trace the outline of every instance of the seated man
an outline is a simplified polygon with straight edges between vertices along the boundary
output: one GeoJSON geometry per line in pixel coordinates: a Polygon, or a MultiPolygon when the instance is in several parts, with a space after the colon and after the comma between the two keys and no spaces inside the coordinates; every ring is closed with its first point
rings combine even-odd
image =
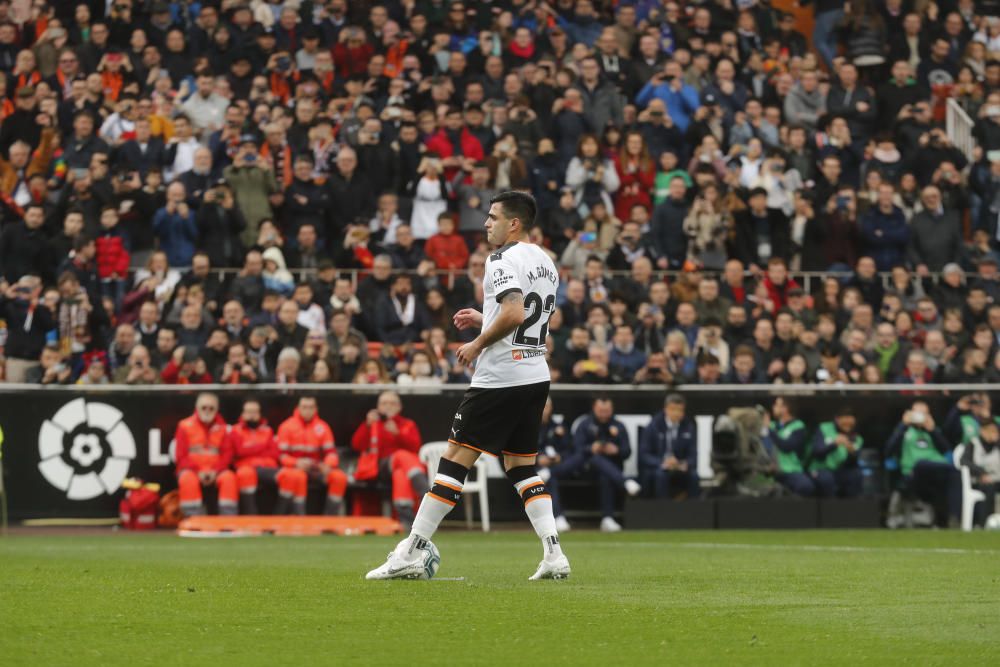
{"type": "MultiPolygon", "coordinates": [[[[543,410],[538,439],[538,474],[543,482],[549,482],[552,474],[551,469],[560,463],[572,453],[572,440],[563,422],[557,423],[552,421],[553,404],[551,398],[547,398],[543,410]]],[[[564,516],[560,515],[556,517],[556,525],[559,533],[569,531],[571,526],[564,516]]]]}
{"type": "Polygon", "coordinates": [[[273,429],[262,417],[260,403],[252,398],[244,401],[240,419],[230,430],[229,437],[241,502],[244,514],[254,515],[258,513],[256,498],[259,480],[278,485],[279,501],[274,514],[305,514],[304,498],[299,502],[295,502],[295,491],[307,485],[306,472],[296,468],[283,468],[279,466],[279,452],[273,429]]]}
{"type": "Polygon", "coordinates": [[[937,525],[946,527],[949,517],[959,517],[961,506],[959,472],[951,463],[949,456],[950,446],[937,426],[926,402],[919,400],[914,402],[892,434],[886,445],[885,458],[898,458],[901,473],[917,496],[934,507],[937,525]]]}
{"type": "Polygon", "coordinates": [[[943,433],[953,441],[963,444],[967,444],[980,433],[982,425],[991,422],[997,422],[997,418],[993,416],[991,408],[991,399],[988,393],[982,392],[961,397],[949,412],[943,427],[943,433]]]}
{"type": "Polygon", "coordinates": [[[293,494],[293,501],[296,507],[305,507],[309,481],[320,482],[326,486],[327,494],[324,511],[325,515],[340,515],[343,509],[343,499],[347,484],[346,474],[339,468],[339,457],[335,447],[332,431],[327,423],[318,417],[316,398],[305,394],[300,398],[295,412],[279,426],[277,436],[281,466],[305,471],[307,477],[306,481],[300,481],[293,494]]]}
{"type": "Polygon", "coordinates": [[[775,479],[787,489],[797,495],[807,497],[815,496],[815,485],[813,479],[805,473],[806,447],[807,434],[805,424],[794,416],[793,408],[787,399],[779,397],[775,399],[771,413],[773,418],[770,422],[767,433],[764,438],[764,444],[770,452],[776,463],[775,479]]]}
{"type": "Polygon", "coordinates": [[[219,405],[218,398],[212,393],[202,393],[197,396],[195,413],[178,423],[175,435],[176,451],[176,464],[181,510],[187,516],[205,515],[206,511],[203,501],[203,487],[217,485],[219,513],[223,515],[235,515],[238,510],[238,490],[236,476],[229,468],[232,456],[227,436],[229,427],[218,413],[219,405]]]}
{"type": "Polygon", "coordinates": [[[812,458],[809,468],[812,473],[818,495],[822,497],[853,497],[861,494],[862,478],[857,457],[863,445],[863,438],[855,431],[856,419],[850,407],[843,406],[836,412],[833,421],[820,423],[813,440],[812,458]]]}
{"type": "Polygon", "coordinates": [[[695,423],[686,415],[686,402],[681,394],[667,394],[662,411],[654,415],[641,436],[639,452],[639,468],[641,485],[656,498],[675,497],[680,492],[686,492],[687,499],[697,497],[700,491],[700,483],[697,472],[697,451],[695,423]]]}
{"type": "Polygon", "coordinates": [[[365,422],[358,427],[352,438],[352,448],[361,454],[354,476],[356,480],[369,480],[382,476],[391,479],[392,501],[400,521],[406,531],[411,527],[417,502],[429,489],[426,468],[417,456],[423,440],[417,426],[413,420],[401,416],[401,399],[395,392],[387,391],[379,395],[377,408],[369,411],[365,422]]]}
{"type": "Polygon", "coordinates": [[[981,426],[979,434],[973,437],[966,446],[961,459],[961,464],[970,468],[974,488],[984,492],[985,500],[974,506],[974,523],[980,526],[984,525],[986,517],[993,513],[997,491],[1000,487],[1000,427],[994,422],[987,422],[981,426]]]}
{"type": "Polygon", "coordinates": [[[614,406],[610,398],[599,397],[593,401],[591,414],[584,417],[574,430],[572,453],[558,464],[550,468],[551,476],[548,484],[555,516],[564,518],[559,501],[559,482],[585,470],[597,478],[599,486],[600,506],[602,514],[601,530],[605,532],[618,532],[622,527],[613,519],[616,490],[623,489],[633,497],[641,491],[641,485],[633,479],[626,479],[622,471],[623,463],[632,451],[624,424],[614,418],[614,406]]]}

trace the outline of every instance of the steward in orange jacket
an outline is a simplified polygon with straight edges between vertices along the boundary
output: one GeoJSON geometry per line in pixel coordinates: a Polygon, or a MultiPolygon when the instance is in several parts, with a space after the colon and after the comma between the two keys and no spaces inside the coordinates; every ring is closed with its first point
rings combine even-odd
{"type": "Polygon", "coordinates": [[[401,399],[395,392],[387,391],[379,395],[376,409],[369,411],[365,422],[355,432],[352,438],[352,448],[362,454],[354,477],[361,479],[368,475],[391,474],[392,501],[400,521],[407,529],[412,523],[417,503],[429,489],[426,468],[419,459],[418,453],[422,443],[421,435],[415,422],[401,415],[401,399]],[[366,457],[377,457],[377,468],[366,463],[366,457]]]}
{"type": "Polygon", "coordinates": [[[296,490],[307,485],[307,472],[294,468],[279,468],[279,451],[273,430],[262,417],[260,404],[255,398],[244,401],[240,419],[229,431],[229,440],[244,514],[258,514],[256,496],[259,480],[278,485],[280,499],[275,514],[304,513],[304,501],[300,507],[292,507],[296,490]]]}
{"type": "MultiPolygon", "coordinates": [[[[324,482],[327,488],[327,496],[324,513],[328,515],[342,514],[343,499],[347,484],[346,474],[339,468],[339,457],[336,451],[332,431],[327,423],[318,417],[315,396],[302,396],[299,401],[295,412],[279,426],[277,437],[281,466],[305,471],[309,479],[324,482]]],[[[294,501],[304,507],[307,489],[305,484],[295,490],[294,501]]]]}
{"type": "Polygon", "coordinates": [[[218,413],[218,399],[214,394],[202,393],[197,397],[195,413],[179,422],[175,435],[176,469],[178,480],[181,509],[186,516],[205,515],[202,488],[217,484],[220,515],[235,515],[238,510],[238,494],[236,476],[229,468],[233,456],[228,437],[228,426],[218,413]]]}

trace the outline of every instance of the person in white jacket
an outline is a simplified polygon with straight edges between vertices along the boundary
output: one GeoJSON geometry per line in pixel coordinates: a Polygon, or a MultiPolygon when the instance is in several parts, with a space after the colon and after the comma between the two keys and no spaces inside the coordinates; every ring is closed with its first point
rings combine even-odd
{"type": "Polygon", "coordinates": [[[620,181],[613,161],[600,156],[600,148],[596,136],[588,134],[582,136],[578,144],[577,155],[572,158],[567,168],[565,183],[572,191],[581,216],[585,218],[593,205],[599,201],[603,202],[609,211],[614,210],[611,195],[619,189],[620,181]]]}

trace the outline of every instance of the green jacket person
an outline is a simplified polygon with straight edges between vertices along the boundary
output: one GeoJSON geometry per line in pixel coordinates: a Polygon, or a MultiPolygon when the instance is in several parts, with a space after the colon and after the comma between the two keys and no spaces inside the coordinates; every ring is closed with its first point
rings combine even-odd
{"type": "Polygon", "coordinates": [[[947,526],[949,516],[958,518],[961,502],[961,489],[959,472],[951,463],[949,454],[951,447],[936,424],[926,402],[917,400],[905,414],[887,443],[885,453],[886,458],[898,458],[904,481],[918,497],[934,506],[938,525],[947,526]]]}
{"type": "Polygon", "coordinates": [[[854,497],[861,493],[862,480],[861,471],[857,464],[858,451],[863,447],[863,439],[856,431],[856,419],[851,408],[844,406],[837,411],[832,421],[821,423],[814,435],[811,460],[809,468],[814,477],[818,495],[825,497],[854,497]]]}

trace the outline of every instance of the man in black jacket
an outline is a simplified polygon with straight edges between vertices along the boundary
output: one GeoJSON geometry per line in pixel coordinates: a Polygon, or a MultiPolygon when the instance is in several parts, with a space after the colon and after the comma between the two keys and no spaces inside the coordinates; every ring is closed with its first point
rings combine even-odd
{"type": "Polygon", "coordinates": [[[689,207],[686,198],[687,185],[681,177],[676,176],[670,181],[668,198],[655,207],[651,227],[651,239],[657,255],[656,260],[657,267],[664,270],[669,269],[673,270],[680,269],[686,259],[688,238],[683,228],[684,221],[687,216],[689,207]]]}
{"type": "Polygon", "coordinates": [[[166,149],[162,138],[151,136],[151,127],[149,119],[145,117],[139,117],[135,122],[135,138],[124,142],[115,152],[114,162],[117,166],[126,170],[138,171],[143,179],[151,168],[160,169],[166,165],[166,149]]]}
{"type": "Polygon", "coordinates": [[[375,319],[379,341],[396,345],[418,342],[422,332],[430,327],[429,318],[422,302],[413,294],[411,277],[406,274],[396,274],[392,280],[389,294],[381,299],[376,306],[375,319]]]}
{"type": "Polygon", "coordinates": [[[28,274],[42,275],[51,273],[52,267],[49,262],[50,256],[47,251],[47,242],[43,229],[45,217],[42,205],[30,204],[25,211],[23,221],[6,225],[0,238],[0,274],[10,282],[14,282],[28,274]]]}
{"type": "Polygon", "coordinates": [[[787,259],[790,241],[789,218],[779,209],[767,208],[767,191],[762,188],[755,188],[750,193],[748,199],[749,208],[735,213],[735,238],[730,256],[738,259],[748,266],[764,266],[771,257],[787,259]]]}
{"type": "Polygon", "coordinates": [[[36,366],[46,342],[47,333],[56,327],[56,321],[48,308],[40,303],[39,298],[42,286],[41,280],[36,276],[26,275],[0,295],[0,316],[6,320],[8,335],[5,350],[7,355],[6,370],[6,382],[24,382],[28,372],[36,366]]]}

